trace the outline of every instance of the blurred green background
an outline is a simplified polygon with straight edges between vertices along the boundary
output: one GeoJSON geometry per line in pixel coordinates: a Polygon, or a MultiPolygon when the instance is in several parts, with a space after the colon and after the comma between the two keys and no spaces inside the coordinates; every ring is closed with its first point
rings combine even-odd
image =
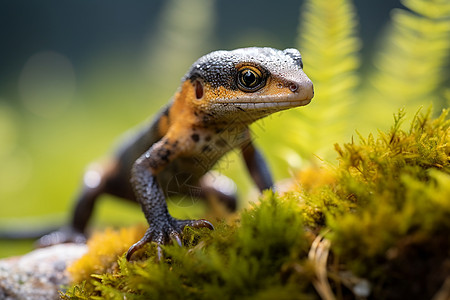
{"type": "MultiPolygon", "coordinates": [[[[449,10],[439,8],[443,1],[431,1],[426,10],[422,8],[423,1],[361,1],[325,0],[297,1],[289,0],[269,1],[183,0],[157,1],[11,1],[0,2],[0,221],[0,230],[23,229],[63,223],[69,217],[73,198],[87,164],[105,155],[120,134],[155,114],[162,105],[166,103],[180,83],[180,79],[196,59],[212,50],[254,46],[268,46],[283,49],[289,47],[298,48],[302,53],[306,72],[315,84],[316,96],[310,106],[276,114],[252,126],[256,143],[261,145],[277,180],[285,178],[318,158],[328,164],[335,164],[333,144],[350,140],[356,129],[363,134],[385,128],[391,124],[392,114],[404,106],[412,117],[418,107],[433,104],[435,112],[447,106],[450,98],[448,69],[449,10]]],[[[94,226],[121,225],[145,221],[138,206],[105,196],[95,210],[94,226]]],[[[231,153],[215,168],[233,178],[238,184],[242,208],[247,202],[256,200],[256,194],[237,153],[231,153]]],[[[31,249],[31,242],[0,241],[0,257],[23,253],[31,249]]],[[[203,213],[201,204],[186,208],[170,204],[174,215],[181,217],[194,217],[203,213]]]]}

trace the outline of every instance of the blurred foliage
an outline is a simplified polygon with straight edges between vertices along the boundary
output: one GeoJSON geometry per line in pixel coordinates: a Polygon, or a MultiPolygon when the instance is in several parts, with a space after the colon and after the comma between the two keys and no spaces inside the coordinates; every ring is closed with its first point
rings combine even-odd
{"type": "Polygon", "coordinates": [[[390,112],[400,107],[404,107],[413,112],[422,105],[428,106],[432,103],[439,110],[448,106],[445,102],[443,85],[449,77],[450,37],[450,2],[443,0],[426,1],[422,0],[405,0],[401,2],[410,10],[396,9],[392,11],[390,23],[383,38],[380,42],[380,48],[375,55],[374,61],[375,69],[369,76],[362,97],[367,97],[367,110],[383,108],[381,112],[367,116],[370,122],[380,125],[390,112]]]}
{"type": "Polygon", "coordinates": [[[266,140],[280,140],[284,143],[264,143],[264,148],[277,155],[276,165],[280,165],[282,170],[301,168],[304,159],[308,160],[315,155],[325,159],[329,159],[334,156],[331,145],[349,134],[349,121],[351,117],[351,107],[356,101],[355,91],[359,79],[356,72],[360,64],[358,52],[360,48],[360,41],[356,34],[357,21],[354,6],[350,1],[336,0],[329,1],[325,0],[305,1],[301,10],[297,44],[303,59],[305,72],[314,83],[315,95],[311,103],[306,107],[281,113],[267,118],[254,127],[260,136],[266,136],[266,140]],[[258,130],[260,126],[264,123],[263,130],[258,130]]]}
{"type": "Polygon", "coordinates": [[[333,163],[334,155],[332,145],[336,142],[353,135],[356,127],[362,132],[369,132],[375,129],[386,129],[386,119],[399,108],[404,108],[410,112],[416,111],[420,106],[433,104],[437,111],[448,106],[445,94],[445,83],[449,80],[450,24],[449,2],[440,0],[434,1],[403,1],[406,9],[393,9],[391,21],[380,38],[373,55],[373,68],[367,60],[360,70],[359,50],[362,45],[357,35],[357,16],[351,1],[337,0],[330,1],[318,0],[305,1],[301,10],[298,39],[297,43],[303,58],[305,72],[313,81],[315,88],[315,97],[307,107],[282,113],[264,120],[264,130],[254,130],[260,135],[283,141],[283,145],[264,143],[265,147],[278,154],[276,163],[285,169],[301,167],[303,160],[315,156],[333,163]]]}
{"type": "Polygon", "coordinates": [[[151,41],[150,47],[152,52],[149,58],[148,66],[151,71],[151,80],[155,82],[155,86],[159,86],[163,90],[173,92],[173,84],[177,82],[187,71],[193,62],[197,60],[200,56],[212,51],[212,41],[214,37],[213,33],[215,26],[215,1],[205,0],[196,0],[190,1],[176,0],[172,0],[167,3],[166,8],[160,16],[160,20],[158,29],[158,33],[155,39],[151,41]]]}
{"type": "Polygon", "coordinates": [[[432,120],[429,113],[416,115],[408,130],[400,129],[405,116],[401,110],[395,117],[394,124],[389,131],[379,133],[378,138],[370,135],[366,138],[360,137],[360,141],[336,145],[340,163],[338,167],[331,167],[313,171],[315,179],[292,182],[295,188],[283,195],[276,195],[269,191],[264,194],[260,201],[241,213],[240,220],[217,224],[217,231],[185,229],[184,246],[165,245],[165,260],[155,263],[155,245],[149,245],[145,251],[141,251],[137,261],[127,262],[122,255],[116,264],[117,251],[108,240],[117,240],[117,233],[108,231],[90,242],[91,251],[70,269],[77,282],[62,298],[67,299],[151,299],[156,298],[181,299],[210,299],[218,296],[222,299],[319,299],[318,294],[324,299],[432,299],[449,275],[450,219],[450,122],[447,109],[439,118],[432,120]],[[103,265],[88,278],[84,268],[90,271],[93,267],[85,261],[103,265]]]}
{"type": "MultiPolygon", "coordinates": [[[[118,135],[155,114],[177,88],[179,80],[192,62],[215,47],[215,2],[203,0],[190,1],[172,0],[166,2],[160,17],[157,38],[149,42],[148,54],[142,57],[132,57],[120,49],[98,54],[75,81],[76,91],[65,95],[63,106],[58,104],[58,98],[46,100],[47,106],[57,105],[57,113],[47,115],[38,114],[22,101],[8,107],[0,101],[0,228],[5,230],[35,227],[37,223],[45,224],[66,218],[70,213],[73,195],[76,191],[84,166],[95,158],[102,156],[118,135]],[[32,222],[28,222],[28,217],[43,216],[32,222]]],[[[450,9],[448,1],[404,0],[405,9],[393,10],[391,21],[382,36],[373,56],[374,68],[366,61],[361,62],[359,54],[361,43],[357,33],[357,14],[350,0],[307,0],[301,10],[297,45],[303,56],[305,73],[314,81],[316,96],[308,106],[276,114],[258,122],[251,127],[257,143],[266,155],[276,179],[284,178],[309,164],[315,155],[334,165],[336,154],[332,150],[332,145],[349,137],[357,127],[362,133],[387,128],[387,116],[401,107],[412,113],[418,105],[432,103],[437,110],[450,105],[450,91],[443,83],[449,80],[450,9]]],[[[138,207],[103,196],[95,212],[95,226],[132,224],[139,220],[145,221],[138,207]]],[[[216,166],[217,170],[233,178],[238,184],[243,207],[250,200],[249,191],[253,186],[236,151],[227,156],[216,166]]],[[[201,204],[187,209],[169,203],[171,212],[178,217],[191,217],[203,214],[201,204]]],[[[32,247],[16,249],[8,242],[0,242],[0,257],[24,252],[32,247]]],[[[72,87],[71,67],[64,58],[59,57],[68,79],[65,86],[72,87]]],[[[52,68],[41,70],[49,73],[49,89],[58,82],[52,68]]],[[[32,88],[33,77],[24,76],[19,88],[32,88]]],[[[252,46],[240,35],[236,35],[235,46],[252,46]]],[[[55,92],[43,90],[44,95],[59,95],[60,89],[55,92]]],[[[311,223],[322,216],[309,214],[311,223]]],[[[27,97],[33,93],[22,93],[22,97],[27,97]]]]}
{"type": "Polygon", "coordinates": [[[323,158],[330,158],[330,145],[342,140],[349,131],[349,120],[352,112],[351,107],[356,101],[355,93],[359,78],[356,72],[360,64],[358,53],[361,46],[360,40],[357,36],[357,26],[356,13],[353,5],[350,1],[340,0],[305,1],[300,19],[299,34],[297,43],[305,63],[305,71],[313,82],[315,89],[315,98],[308,109],[298,110],[293,115],[292,126],[303,129],[295,136],[298,143],[295,148],[301,150],[302,157],[310,157],[313,153],[323,158]]]}

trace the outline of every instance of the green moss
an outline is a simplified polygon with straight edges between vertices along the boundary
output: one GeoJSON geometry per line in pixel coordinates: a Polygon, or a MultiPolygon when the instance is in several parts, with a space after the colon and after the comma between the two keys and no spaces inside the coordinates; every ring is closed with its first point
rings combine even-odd
{"type": "Polygon", "coordinates": [[[155,298],[176,299],[184,298],[207,299],[219,296],[226,299],[234,296],[268,298],[276,294],[284,294],[285,298],[290,298],[292,292],[298,293],[298,298],[302,298],[302,284],[287,282],[292,276],[285,278],[280,270],[287,268],[291,265],[302,264],[308,249],[308,241],[305,236],[297,203],[291,200],[277,199],[273,193],[267,192],[260,203],[242,213],[240,221],[236,224],[228,225],[224,223],[218,224],[215,231],[186,229],[183,241],[186,247],[181,248],[174,245],[164,246],[166,260],[161,263],[155,262],[153,245],[147,248],[147,258],[129,264],[122,255],[118,263],[119,268],[116,272],[99,275],[70,289],[64,297],[71,299],[97,296],[104,298],[151,299],[155,298]]]}
{"type": "MultiPolygon", "coordinates": [[[[403,111],[396,115],[393,127],[386,133],[380,132],[378,137],[369,136],[358,143],[352,142],[336,147],[340,163],[338,167],[312,168],[301,172],[289,191],[283,195],[266,192],[256,204],[241,213],[239,220],[217,224],[215,231],[186,229],[182,248],[174,245],[164,246],[165,258],[163,262],[156,262],[154,244],[138,254],[138,261],[128,263],[122,255],[115,268],[105,267],[106,273],[94,275],[69,289],[63,298],[70,299],[106,298],[147,299],[159,298],[178,299],[242,298],[315,299],[327,292],[336,294],[336,298],[354,298],[356,292],[355,285],[359,282],[368,282],[373,299],[392,299],[411,296],[425,299],[433,296],[442,284],[448,271],[448,250],[450,245],[450,122],[445,111],[438,119],[431,120],[429,114],[417,114],[409,130],[402,130],[403,111]],[[326,239],[319,243],[320,237],[313,242],[320,232],[326,239]]],[[[84,274],[82,268],[93,269],[86,263],[78,263],[78,267],[71,269],[84,274]]],[[[99,251],[106,239],[96,238],[102,244],[90,243],[99,251]]],[[[116,255],[111,243],[104,243],[112,255],[116,255]]],[[[98,261],[82,257],[81,261],[98,261]]]]}
{"type": "MultiPolygon", "coordinates": [[[[331,242],[331,250],[336,261],[354,274],[368,279],[372,286],[376,298],[385,299],[411,296],[420,299],[430,298],[441,285],[449,271],[448,262],[450,239],[450,122],[447,118],[449,111],[444,111],[440,117],[434,120],[430,120],[430,113],[416,115],[408,131],[400,128],[405,114],[401,111],[395,118],[394,126],[387,132],[380,132],[377,139],[370,135],[367,139],[361,138],[360,143],[351,142],[342,146],[336,145],[340,163],[336,170],[336,184],[310,192],[307,198],[320,199],[324,205],[320,208],[326,216],[326,228],[331,230],[327,236],[331,242]]],[[[339,273],[340,269],[334,265],[329,271],[339,273]]]]}
{"type": "MultiPolygon", "coordinates": [[[[404,115],[401,111],[395,118],[395,124],[388,133],[380,133],[376,140],[371,136],[367,139],[362,139],[360,144],[350,143],[344,145],[344,149],[336,145],[341,161],[338,173],[340,183],[336,188],[335,194],[357,205],[356,213],[330,216],[329,224],[334,233],[332,238],[336,251],[353,257],[352,252],[356,251],[368,258],[385,252],[398,237],[420,229],[431,233],[441,226],[448,225],[449,210],[448,177],[450,170],[449,154],[450,150],[449,123],[446,110],[438,119],[431,121],[428,115],[417,115],[408,131],[401,130],[400,125],[404,115]],[[447,200],[435,201],[436,197],[447,200]],[[355,222],[360,225],[355,227],[355,222]]],[[[364,266],[369,267],[365,261],[364,266]]]]}

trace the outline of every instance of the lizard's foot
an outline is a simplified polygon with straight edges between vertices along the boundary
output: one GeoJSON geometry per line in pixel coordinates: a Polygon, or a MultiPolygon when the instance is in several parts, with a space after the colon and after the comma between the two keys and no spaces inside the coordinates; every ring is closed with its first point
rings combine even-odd
{"type": "Polygon", "coordinates": [[[63,228],[45,235],[35,242],[36,247],[41,248],[64,243],[86,243],[86,236],[82,233],[72,228],[68,227],[63,227],[63,228]]]}
{"type": "Polygon", "coordinates": [[[126,255],[127,262],[131,260],[133,253],[140,249],[146,244],[152,242],[156,242],[158,245],[157,250],[158,260],[161,260],[162,256],[162,250],[160,245],[168,243],[173,240],[180,246],[182,246],[181,237],[183,229],[187,226],[195,228],[200,228],[204,227],[209,229],[214,230],[213,225],[208,221],[203,219],[197,220],[179,220],[171,217],[164,222],[152,222],[146,232],[143,238],[130,247],[126,255]]]}

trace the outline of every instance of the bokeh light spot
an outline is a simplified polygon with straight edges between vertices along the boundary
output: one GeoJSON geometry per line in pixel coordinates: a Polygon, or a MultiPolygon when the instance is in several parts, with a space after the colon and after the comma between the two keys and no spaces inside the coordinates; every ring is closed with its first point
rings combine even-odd
{"type": "Polygon", "coordinates": [[[39,116],[47,118],[55,117],[62,113],[73,99],[76,87],[75,72],[72,64],[64,55],[54,52],[47,51],[38,53],[30,57],[26,63],[19,77],[19,92],[22,103],[29,111],[39,116]]]}
{"type": "Polygon", "coordinates": [[[83,179],[86,186],[87,186],[90,188],[97,188],[101,181],[101,174],[96,170],[88,170],[84,175],[83,179]]]}

